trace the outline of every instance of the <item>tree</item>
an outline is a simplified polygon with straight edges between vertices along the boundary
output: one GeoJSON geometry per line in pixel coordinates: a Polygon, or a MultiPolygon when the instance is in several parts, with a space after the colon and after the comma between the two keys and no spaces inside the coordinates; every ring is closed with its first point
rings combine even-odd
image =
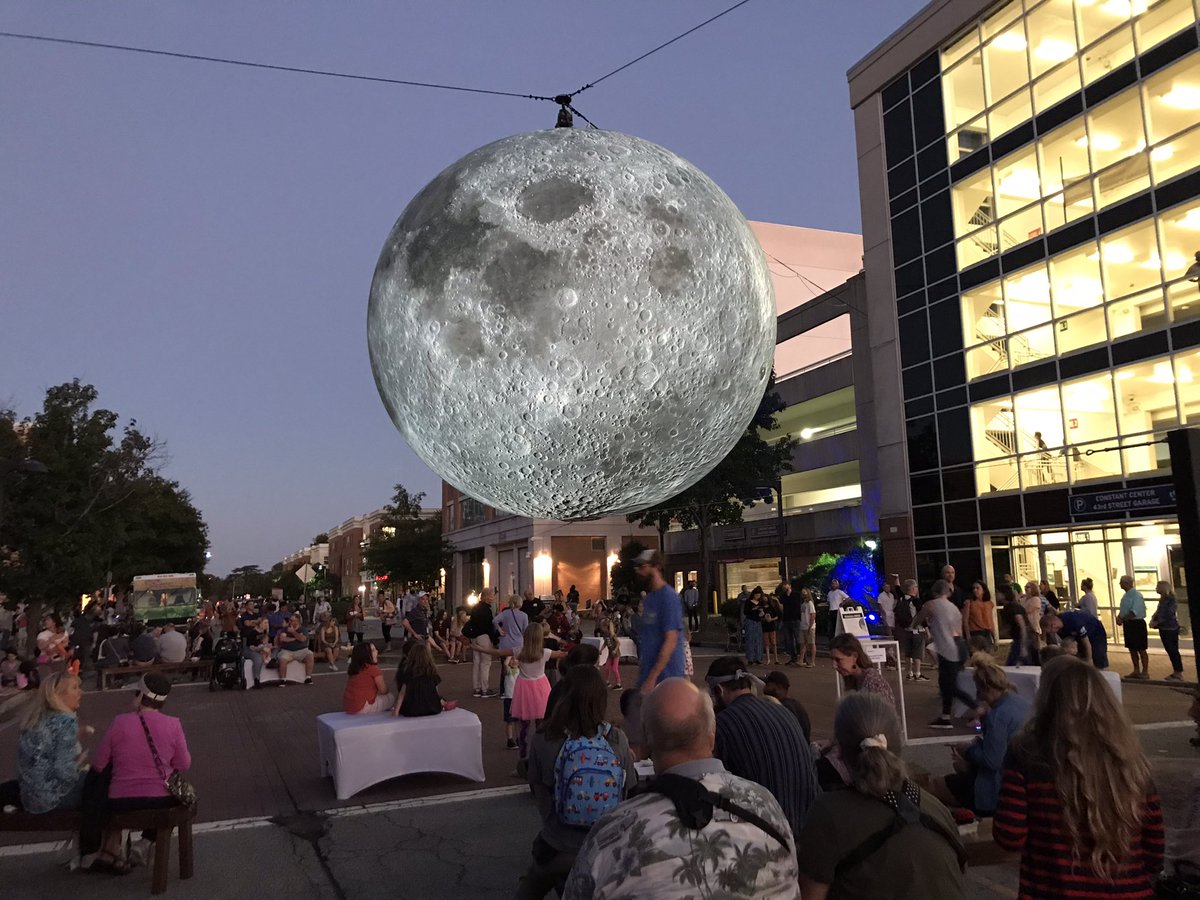
{"type": "Polygon", "coordinates": [[[228,580],[231,595],[236,596],[247,594],[257,597],[270,597],[272,587],[276,586],[272,573],[262,571],[258,565],[249,564],[237,567],[231,570],[228,580]]]}
{"type": "Polygon", "coordinates": [[[0,591],[31,604],[35,617],[43,603],[64,612],[74,606],[80,594],[108,583],[110,573],[115,576],[126,559],[172,570],[187,565],[200,572],[208,544],[205,526],[187,494],[175,483],[161,478],[155,470],[165,453],[162,445],[143,434],[132,420],[120,428],[117,413],[95,406],[99,395],[94,387],[76,380],[48,389],[41,412],[20,422],[12,411],[0,412],[0,451],[6,459],[32,457],[47,466],[46,474],[8,481],[5,512],[0,522],[0,591]]]}
{"type": "Polygon", "coordinates": [[[447,565],[453,552],[453,547],[442,538],[440,518],[431,519],[421,516],[422,493],[410,494],[403,485],[397,484],[392,501],[384,510],[382,535],[371,540],[364,554],[365,569],[377,575],[386,575],[390,583],[398,589],[410,586],[432,589],[440,580],[440,570],[447,565]]]}
{"type": "MultiPolygon", "coordinates": [[[[666,535],[662,522],[676,521],[685,529],[697,528],[701,562],[698,576],[701,598],[709,598],[714,586],[711,553],[711,530],[714,526],[741,523],[743,510],[762,497],[764,490],[776,487],[783,473],[790,470],[795,440],[789,437],[775,442],[766,442],[761,433],[776,428],[776,415],[787,406],[775,390],[775,375],[772,371],[760,404],[742,436],[723,460],[698,482],[672,498],[628,516],[628,520],[659,528],[661,537],[666,535]]],[[[702,614],[707,618],[709,603],[701,603],[702,614]]]]}
{"type": "Polygon", "coordinates": [[[328,533],[323,532],[317,534],[312,540],[312,545],[319,545],[330,542],[328,533]]]}

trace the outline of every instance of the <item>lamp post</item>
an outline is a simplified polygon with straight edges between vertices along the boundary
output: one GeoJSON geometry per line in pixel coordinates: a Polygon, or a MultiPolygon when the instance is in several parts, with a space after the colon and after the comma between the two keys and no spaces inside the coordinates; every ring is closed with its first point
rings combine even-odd
{"type": "Polygon", "coordinates": [[[10,476],[42,474],[47,474],[49,470],[46,465],[34,459],[14,460],[0,459],[0,525],[4,523],[5,505],[5,493],[8,480],[10,476]]]}

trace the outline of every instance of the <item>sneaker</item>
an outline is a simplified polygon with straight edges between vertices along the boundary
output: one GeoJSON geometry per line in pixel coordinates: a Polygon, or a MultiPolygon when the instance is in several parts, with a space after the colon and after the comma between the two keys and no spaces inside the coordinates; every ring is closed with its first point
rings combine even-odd
{"type": "Polygon", "coordinates": [[[303,684],[309,685],[313,684],[313,678],[311,677],[305,677],[303,684]]]}
{"type": "Polygon", "coordinates": [[[915,676],[911,673],[907,673],[904,675],[904,679],[908,681],[912,681],[915,680],[915,676]]]}
{"type": "Polygon", "coordinates": [[[495,690],[488,690],[483,692],[480,696],[484,698],[493,698],[498,696],[499,692],[495,690]]]}
{"type": "Polygon", "coordinates": [[[334,672],[340,671],[337,665],[333,663],[328,664],[329,671],[334,672]]]}
{"type": "Polygon", "coordinates": [[[1174,672],[1170,675],[1166,676],[1164,680],[1169,681],[1183,681],[1183,674],[1180,672],[1174,672]]]}
{"type": "Polygon", "coordinates": [[[951,729],[954,727],[951,719],[947,716],[940,716],[929,724],[929,728],[942,729],[951,729]]]}
{"type": "Polygon", "coordinates": [[[518,749],[518,745],[516,740],[512,739],[508,739],[506,742],[506,749],[518,749]]]}
{"type": "Polygon", "coordinates": [[[915,676],[914,680],[923,681],[927,682],[931,680],[929,677],[923,674],[919,674],[915,676]]]}
{"type": "Polygon", "coordinates": [[[620,683],[612,685],[612,689],[616,691],[623,691],[623,687],[620,683]]]}
{"type": "Polygon", "coordinates": [[[483,696],[483,692],[479,690],[474,690],[472,696],[475,698],[480,698],[483,696]]]}

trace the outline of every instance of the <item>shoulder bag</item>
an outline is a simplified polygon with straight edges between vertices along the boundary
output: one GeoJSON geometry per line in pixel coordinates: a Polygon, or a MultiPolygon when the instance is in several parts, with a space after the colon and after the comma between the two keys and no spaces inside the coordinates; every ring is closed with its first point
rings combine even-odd
{"type": "Polygon", "coordinates": [[[197,803],[197,793],[193,785],[179,772],[173,772],[168,776],[159,756],[149,728],[141,712],[137,715],[141,723],[152,755],[155,766],[170,796],[178,803],[189,808],[194,808],[197,803]]]}

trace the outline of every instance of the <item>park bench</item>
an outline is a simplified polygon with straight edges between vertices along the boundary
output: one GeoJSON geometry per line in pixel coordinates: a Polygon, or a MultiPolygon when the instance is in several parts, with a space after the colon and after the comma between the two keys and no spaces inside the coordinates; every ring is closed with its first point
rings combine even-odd
{"type": "Polygon", "coordinates": [[[202,674],[207,679],[211,671],[212,659],[201,659],[199,660],[187,660],[177,663],[156,663],[149,665],[128,665],[108,667],[97,667],[97,686],[99,690],[106,690],[108,678],[115,676],[134,675],[139,676],[148,672],[166,673],[177,672],[192,672],[194,681],[196,675],[202,674]]]}
{"type": "MultiPolygon", "coordinates": [[[[192,833],[192,822],[196,812],[195,808],[179,806],[171,808],[114,812],[110,818],[109,827],[140,831],[154,832],[151,894],[155,895],[165,893],[168,879],[171,836],[173,830],[178,829],[179,879],[192,878],[194,865],[192,833]]],[[[56,812],[36,814],[16,810],[15,812],[0,812],[0,832],[42,832],[75,833],[79,831],[82,817],[79,811],[56,812]]]]}
{"type": "Polygon", "coordinates": [[[479,718],[467,709],[457,708],[434,715],[414,718],[394,717],[390,713],[350,715],[345,713],[328,713],[317,717],[321,775],[333,777],[337,799],[344,800],[366,788],[391,778],[413,773],[433,772],[452,773],[480,782],[485,780],[482,758],[482,730],[479,718]]]}

